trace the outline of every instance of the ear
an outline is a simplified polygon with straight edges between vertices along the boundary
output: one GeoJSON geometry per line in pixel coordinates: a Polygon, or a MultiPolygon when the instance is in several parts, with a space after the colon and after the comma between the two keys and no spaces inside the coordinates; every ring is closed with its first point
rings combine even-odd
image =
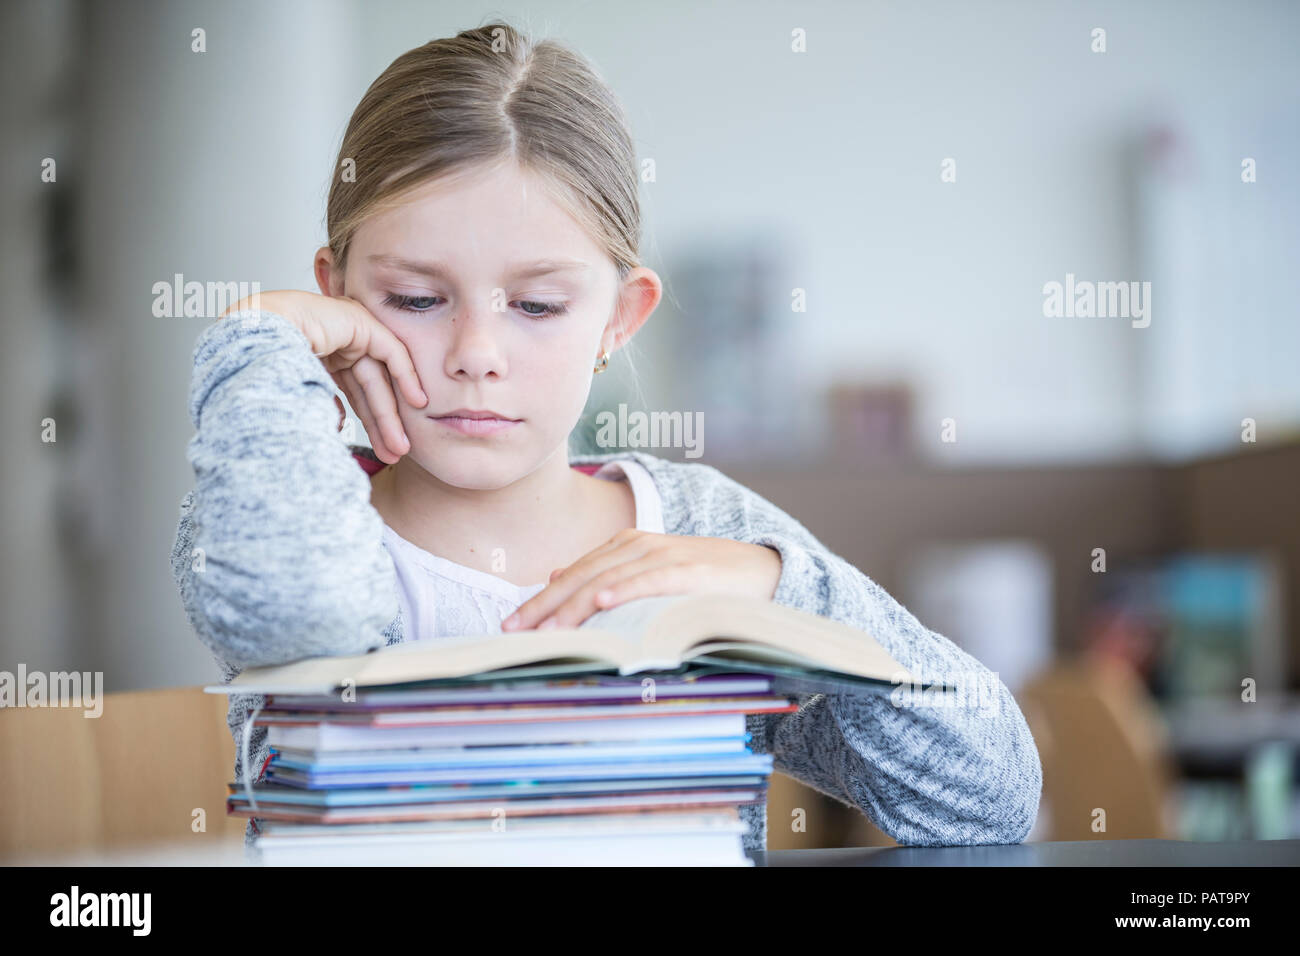
{"type": "Polygon", "coordinates": [[[328,246],[324,246],[317,250],[314,260],[314,272],[318,285],[323,295],[334,297],[342,295],[344,287],[342,272],[334,267],[334,255],[328,246]]]}
{"type": "Polygon", "coordinates": [[[662,297],[662,282],[654,271],[645,267],[636,267],[622,281],[616,297],[613,313],[602,334],[601,343],[602,348],[612,353],[616,351],[634,335],[654,311],[662,297]]]}

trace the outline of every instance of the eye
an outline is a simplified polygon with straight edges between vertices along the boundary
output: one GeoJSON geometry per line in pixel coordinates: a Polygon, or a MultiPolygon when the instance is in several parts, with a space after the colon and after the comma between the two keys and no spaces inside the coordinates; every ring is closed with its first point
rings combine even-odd
{"type": "MultiPolygon", "coordinates": [[[[408,296],[389,292],[384,299],[384,304],[403,311],[420,313],[431,311],[440,296],[408,296]]],[[[529,300],[520,300],[519,304],[526,315],[536,318],[542,318],[561,315],[567,313],[567,304],[529,300]]]]}
{"type": "Polygon", "coordinates": [[[425,312],[431,309],[436,296],[408,296],[392,293],[388,293],[383,304],[405,311],[414,312],[425,312]],[[422,303],[423,307],[419,307],[422,303]]]}
{"type": "Polygon", "coordinates": [[[535,306],[540,308],[535,311],[526,308],[522,310],[528,315],[539,318],[550,316],[556,316],[564,314],[567,310],[567,305],[563,303],[544,302],[540,301],[520,300],[520,306],[535,306]]]}

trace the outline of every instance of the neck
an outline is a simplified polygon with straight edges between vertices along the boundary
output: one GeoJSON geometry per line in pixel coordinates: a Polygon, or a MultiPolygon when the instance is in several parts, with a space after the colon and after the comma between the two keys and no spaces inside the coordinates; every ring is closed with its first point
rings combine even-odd
{"type": "Polygon", "coordinates": [[[497,489],[465,489],[446,484],[407,457],[376,474],[372,483],[372,503],[395,532],[425,550],[469,567],[496,573],[518,585],[543,583],[556,565],[556,550],[564,551],[564,543],[573,541],[583,523],[575,518],[584,514],[588,477],[571,468],[563,445],[537,469],[508,486],[497,489]],[[494,565],[494,554],[506,556],[505,569],[494,565]]]}

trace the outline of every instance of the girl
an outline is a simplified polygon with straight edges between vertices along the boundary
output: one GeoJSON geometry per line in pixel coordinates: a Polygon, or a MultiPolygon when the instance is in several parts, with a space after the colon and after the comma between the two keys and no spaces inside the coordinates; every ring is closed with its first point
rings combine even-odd
{"type": "MultiPolygon", "coordinates": [[[[197,484],[183,499],[171,564],[190,622],[231,678],[245,668],[316,656],[361,653],[386,643],[579,624],[595,611],[644,596],[699,592],[751,594],[869,631],[913,675],[984,689],[979,706],[908,706],[910,699],[806,695],[795,713],[749,717],[755,751],[774,754],[774,767],[860,810],[902,845],[1019,843],[1035,821],[1041,786],[1040,756],[1018,706],[998,678],[947,639],[927,629],[869,578],[832,553],[790,515],[705,464],[669,462],[636,450],[569,458],[566,445],[596,375],[651,314],[662,295],[658,276],[638,263],[639,209],[635,151],[618,102],[587,63],[552,41],[534,44],[499,21],[402,54],[371,86],[350,118],[328,202],[328,245],[317,252],[314,268],[321,293],[267,292],[205,328],[196,345],[189,411],[197,432],[187,449],[197,484]],[[345,390],[374,447],[344,445],[334,384],[345,390]]],[[[268,756],[264,727],[246,734],[245,717],[258,698],[235,695],[228,720],[237,745],[236,779],[259,778],[268,756]]],[[[745,807],[748,849],[766,845],[766,806],[745,807]]]]}

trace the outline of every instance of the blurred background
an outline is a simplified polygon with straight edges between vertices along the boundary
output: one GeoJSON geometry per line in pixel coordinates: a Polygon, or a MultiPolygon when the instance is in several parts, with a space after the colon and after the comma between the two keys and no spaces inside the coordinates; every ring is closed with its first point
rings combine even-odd
{"type": "MultiPolygon", "coordinates": [[[[625,103],[643,169],[644,261],[665,280],[664,304],[597,385],[574,449],[592,449],[596,414],[619,408],[700,415],[699,458],[776,502],[935,629],[995,669],[1020,700],[1044,756],[1044,800],[1032,839],[1267,839],[1300,836],[1296,749],[1300,744],[1300,307],[1300,7],[1286,2],[874,3],[660,2],[647,9],[587,2],[7,2],[0,13],[4,153],[0,267],[6,347],[0,353],[4,429],[0,669],[102,671],[108,692],[215,683],[220,671],[188,626],[167,565],[182,497],[192,486],[186,401],[194,340],[213,317],[155,317],[155,283],[183,280],[309,289],[335,154],[351,111],[371,81],[402,51],[499,16],[588,56],[625,103]],[[1048,315],[1046,285],[1150,282],[1146,317],[1048,315]]],[[[779,776],[769,803],[769,847],[890,843],[861,814],[779,776]],[[794,806],[810,808],[810,833],[788,833],[794,806]]]]}

